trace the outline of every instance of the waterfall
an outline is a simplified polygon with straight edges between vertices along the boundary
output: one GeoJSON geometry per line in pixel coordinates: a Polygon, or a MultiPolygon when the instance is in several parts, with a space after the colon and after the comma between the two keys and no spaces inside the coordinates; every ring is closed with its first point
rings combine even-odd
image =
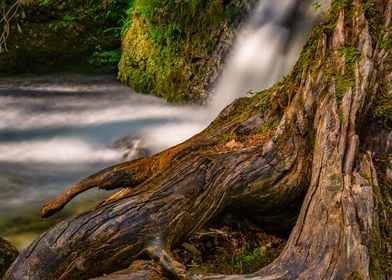
{"type": "MultiPolygon", "coordinates": [[[[223,108],[234,100],[250,91],[259,91],[271,86],[289,72],[295,63],[311,29],[320,18],[320,12],[316,11],[312,0],[260,0],[250,16],[246,25],[240,32],[231,52],[228,56],[226,64],[214,90],[209,105],[209,111],[213,119],[223,108]]],[[[322,10],[326,10],[328,0],[316,2],[322,4],[322,10]]]]}

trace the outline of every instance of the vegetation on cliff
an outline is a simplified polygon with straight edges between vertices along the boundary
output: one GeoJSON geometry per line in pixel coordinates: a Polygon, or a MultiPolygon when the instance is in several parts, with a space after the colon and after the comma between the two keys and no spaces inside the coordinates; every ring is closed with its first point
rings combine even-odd
{"type": "MultiPolygon", "coordinates": [[[[108,1],[94,0],[89,1],[75,0],[65,1],[43,0],[30,1],[31,3],[22,10],[18,11],[9,26],[10,31],[7,40],[8,51],[0,54],[0,75],[6,75],[22,73],[63,71],[72,69],[76,71],[86,70],[91,73],[98,68],[106,68],[114,70],[120,57],[121,31],[121,19],[125,17],[129,0],[112,0],[108,1]]],[[[2,1],[0,4],[5,10],[16,1],[2,1]]]]}
{"type": "Polygon", "coordinates": [[[128,18],[124,28],[124,36],[122,46],[122,54],[119,66],[119,78],[138,92],[155,94],[173,102],[199,99],[201,95],[205,95],[206,87],[210,86],[216,74],[213,70],[219,67],[221,58],[225,54],[232,39],[234,30],[244,18],[254,1],[244,0],[231,0],[227,1],[213,0],[204,1],[196,0],[175,1],[169,0],[135,0],[128,12],[128,18]]]}
{"type": "Polygon", "coordinates": [[[88,1],[74,0],[61,2],[50,0],[8,0],[0,3],[7,15],[7,9],[16,3],[20,3],[11,22],[1,21],[2,29],[8,52],[0,53],[0,75],[39,72],[49,72],[62,70],[92,72],[105,68],[112,69],[119,68],[118,75],[119,79],[138,92],[154,94],[172,102],[196,100],[206,96],[216,79],[222,62],[234,39],[236,29],[245,18],[257,0],[231,0],[227,1],[213,0],[206,1],[194,0],[179,1],[165,0],[96,0],[88,1]]]}

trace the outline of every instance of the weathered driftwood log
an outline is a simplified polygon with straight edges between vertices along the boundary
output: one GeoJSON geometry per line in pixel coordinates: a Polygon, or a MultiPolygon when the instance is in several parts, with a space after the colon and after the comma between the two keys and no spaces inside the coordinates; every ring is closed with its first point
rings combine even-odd
{"type": "Polygon", "coordinates": [[[185,267],[174,259],[170,249],[189,237],[213,218],[224,212],[235,211],[273,231],[288,230],[295,223],[285,250],[273,263],[251,275],[217,276],[211,277],[218,279],[340,279],[348,278],[371,279],[375,273],[384,280],[390,272],[371,267],[376,255],[391,253],[391,233],[387,231],[391,206],[389,173],[392,168],[392,135],[389,126],[392,118],[380,109],[391,106],[391,85],[390,24],[392,0],[356,1],[333,1],[330,18],[315,30],[292,73],[273,88],[250,97],[240,99],[228,106],[206,130],[182,144],[154,156],[121,164],[104,170],[83,180],[43,208],[42,215],[47,216],[62,208],[73,196],[93,186],[107,189],[124,188],[100,204],[97,208],[56,225],[41,236],[18,258],[6,275],[4,279],[85,279],[102,276],[100,279],[143,279],[150,275],[160,277],[165,271],[179,278],[191,278],[185,267]],[[145,258],[155,259],[163,266],[162,272],[149,264],[138,270],[124,271],[117,275],[103,276],[127,268],[133,261],[145,258]],[[388,164],[382,168],[376,167],[375,162],[382,160],[388,164]],[[376,117],[384,122],[384,126],[376,124],[376,117]],[[373,129],[366,133],[366,125],[372,125],[373,129]]]}

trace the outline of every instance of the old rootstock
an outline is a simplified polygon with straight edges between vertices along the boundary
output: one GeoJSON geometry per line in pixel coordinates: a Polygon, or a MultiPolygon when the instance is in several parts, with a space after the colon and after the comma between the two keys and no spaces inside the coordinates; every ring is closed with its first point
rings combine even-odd
{"type": "Polygon", "coordinates": [[[122,188],[117,193],[109,197],[94,209],[56,225],[43,234],[19,256],[3,279],[68,279],[87,279],[97,277],[101,279],[192,279],[391,279],[391,195],[392,153],[391,112],[382,108],[391,108],[391,36],[390,21],[392,6],[392,0],[355,0],[351,1],[333,1],[328,19],[315,29],[291,74],[272,88],[249,97],[239,99],[227,107],[207,129],[185,142],[156,155],[110,167],[85,179],[43,207],[42,215],[47,216],[62,208],[72,197],[93,186],[107,189],[122,188]],[[287,245],[280,256],[271,264],[250,275],[218,275],[214,276],[190,275],[185,266],[173,258],[171,249],[187,239],[215,217],[226,212],[236,212],[270,231],[287,231],[293,226],[287,245]]]}

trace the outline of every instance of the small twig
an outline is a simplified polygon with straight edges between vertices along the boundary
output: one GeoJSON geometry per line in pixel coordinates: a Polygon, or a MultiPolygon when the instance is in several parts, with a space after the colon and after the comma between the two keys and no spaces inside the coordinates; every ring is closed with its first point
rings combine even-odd
{"type": "MultiPolygon", "coordinates": [[[[2,11],[0,17],[0,24],[2,24],[2,28],[0,36],[0,53],[2,53],[7,51],[7,39],[10,33],[10,28],[11,22],[16,16],[21,9],[23,9],[23,6],[28,4],[29,2],[30,1],[17,0],[8,8],[6,8],[5,5],[2,7],[2,11]]],[[[19,26],[18,31],[20,28],[19,26]]]]}

